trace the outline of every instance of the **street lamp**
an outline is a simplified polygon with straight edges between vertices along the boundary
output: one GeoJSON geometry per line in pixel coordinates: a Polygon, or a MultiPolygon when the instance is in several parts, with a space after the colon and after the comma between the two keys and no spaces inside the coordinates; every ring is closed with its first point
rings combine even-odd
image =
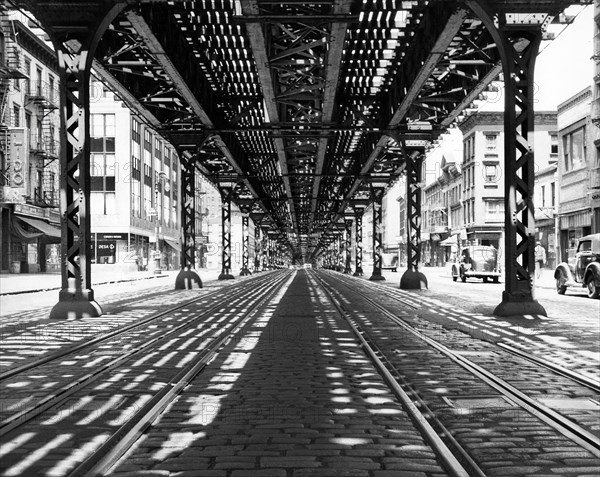
{"type": "Polygon", "coordinates": [[[164,192],[169,192],[170,188],[166,173],[161,170],[158,174],[158,180],[155,186],[155,204],[156,214],[155,239],[154,264],[154,275],[161,275],[161,253],[159,243],[160,221],[163,215],[162,204],[159,208],[159,183],[164,185],[164,192]],[[159,209],[161,211],[159,216],[159,209]]]}

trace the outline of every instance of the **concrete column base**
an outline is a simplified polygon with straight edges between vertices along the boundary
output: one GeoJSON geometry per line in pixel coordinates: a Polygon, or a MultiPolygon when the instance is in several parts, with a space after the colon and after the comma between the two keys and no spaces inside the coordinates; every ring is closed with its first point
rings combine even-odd
{"type": "Polygon", "coordinates": [[[198,285],[198,288],[202,288],[203,284],[200,277],[195,270],[187,269],[182,269],[178,274],[175,281],[175,290],[186,289],[194,289],[194,283],[198,285]]]}
{"type": "Polygon", "coordinates": [[[505,291],[503,294],[503,300],[495,309],[493,315],[506,317],[511,316],[517,316],[532,315],[547,316],[547,313],[545,309],[539,302],[529,295],[511,295],[505,291]]]}
{"type": "Polygon", "coordinates": [[[370,278],[368,279],[371,281],[384,281],[386,280],[381,273],[381,270],[374,270],[370,278]]]}
{"type": "Polygon", "coordinates": [[[406,270],[403,274],[400,281],[400,289],[413,290],[428,289],[428,282],[426,276],[422,272],[411,270],[406,270]]]}
{"type": "Polygon", "coordinates": [[[358,267],[354,273],[353,276],[363,276],[364,273],[362,268],[360,267],[358,267]]]}
{"type": "Polygon", "coordinates": [[[59,291],[59,301],[52,309],[49,316],[50,320],[62,320],[79,319],[91,317],[98,317],[102,315],[103,311],[101,307],[94,299],[93,290],[83,290],[76,292],[65,290],[59,291]]]}
{"type": "Polygon", "coordinates": [[[242,269],[240,273],[240,276],[247,276],[252,275],[252,273],[249,269],[245,268],[247,269],[242,269]]]}
{"type": "Polygon", "coordinates": [[[227,273],[223,272],[218,276],[218,280],[228,280],[235,279],[235,278],[231,273],[227,273]]]}

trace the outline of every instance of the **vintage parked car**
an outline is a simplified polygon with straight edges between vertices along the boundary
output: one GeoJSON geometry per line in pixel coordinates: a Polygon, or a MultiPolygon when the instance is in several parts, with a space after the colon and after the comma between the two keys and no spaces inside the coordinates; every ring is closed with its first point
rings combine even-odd
{"type": "Polygon", "coordinates": [[[555,270],[554,277],[556,281],[556,289],[559,294],[565,294],[567,287],[572,286],[586,286],[588,297],[593,298],[600,298],[600,233],[580,237],[575,255],[569,258],[567,262],[563,262],[558,265],[555,270]]]}
{"type": "Polygon", "coordinates": [[[498,250],[492,246],[467,246],[461,250],[460,254],[458,254],[456,262],[452,266],[452,278],[455,282],[459,277],[463,283],[469,278],[482,278],[485,283],[490,279],[497,284],[501,275],[501,271],[498,259],[498,250]]]}

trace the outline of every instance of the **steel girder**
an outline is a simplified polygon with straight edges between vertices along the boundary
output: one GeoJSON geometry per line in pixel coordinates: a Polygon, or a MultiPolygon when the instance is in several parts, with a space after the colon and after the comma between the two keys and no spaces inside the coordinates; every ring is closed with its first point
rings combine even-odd
{"type": "Polygon", "coordinates": [[[251,275],[249,268],[249,214],[243,214],[242,217],[242,267],[240,274],[240,276],[244,276],[251,275]]]}
{"type": "Polygon", "coordinates": [[[199,276],[195,271],[196,242],[195,237],[196,214],[195,193],[195,178],[196,168],[194,158],[186,158],[185,150],[179,147],[178,152],[180,157],[181,171],[181,191],[180,195],[182,234],[183,238],[182,242],[181,259],[181,270],[176,278],[175,285],[175,289],[192,289],[195,283],[202,288],[202,282],[199,276]]]}
{"type": "Polygon", "coordinates": [[[401,289],[418,289],[427,288],[427,280],[424,274],[419,271],[421,259],[421,228],[422,164],[423,162],[421,154],[415,153],[408,157],[406,165],[406,214],[407,222],[406,226],[407,234],[407,269],[401,277],[400,286],[401,289]]]}
{"type": "Polygon", "coordinates": [[[471,2],[471,6],[486,23],[497,42],[503,65],[505,80],[504,142],[505,158],[504,170],[505,182],[505,239],[504,243],[505,263],[505,288],[502,301],[494,310],[494,314],[502,316],[525,315],[547,315],[544,307],[535,299],[534,290],[535,259],[534,255],[535,239],[534,206],[533,202],[535,165],[533,147],[528,137],[534,128],[534,68],[544,28],[551,18],[543,12],[537,12],[526,15],[498,14],[497,25],[493,22],[489,5],[471,2]]]}
{"type": "Polygon", "coordinates": [[[246,19],[233,0],[119,2],[112,0],[89,0],[85,10],[76,8],[79,2],[42,0],[16,0],[43,21],[55,43],[68,37],[77,40],[103,17],[97,12],[133,5],[117,18],[99,43],[96,66],[110,84],[119,86],[122,99],[142,110],[143,117],[176,145],[184,146],[198,135],[211,134],[213,139],[197,153],[200,169],[212,179],[219,173],[235,173],[241,179],[235,189],[234,200],[254,199],[253,212],[265,213],[279,232],[276,239],[288,244],[296,256],[303,250],[318,256],[318,231],[326,231],[339,219],[352,200],[369,198],[368,186],[373,176],[392,182],[406,166],[407,155],[438,134],[481,94],[499,72],[499,38],[492,38],[493,23],[482,24],[483,16],[464,9],[464,5],[485,9],[488,20],[494,15],[555,14],[576,1],[552,0],[530,2],[518,0],[434,1],[365,0],[361,2],[339,2],[335,0],[280,2],[257,0],[244,2],[243,8],[251,10],[246,19]],[[269,62],[267,66],[258,58],[261,53],[269,62]],[[421,130],[417,139],[408,136],[421,130]]]}
{"type": "Polygon", "coordinates": [[[346,219],[345,222],[345,265],[344,274],[351,274],[352,272],[351,262],[352,258],[352,223],[353,223],[352,219],[346,219]]]}
{"type": "Polygon", "coordinates": [[[365,206],[354,206],[355,222],[355,237],[356,235],[355,244],[356,249],[355,253],[356,257],[356,262],[354,276],[362,276],[364,273],[362,266],[363,252],[363,247],[362,243],[363,235],[363,217],[365,206]]]}
{"type": "Polygon", "coordinates": [[[234,191],[233,187],[220,185],[219,190],[222,201],[222,218],[221,222],[222,238],[222,269],[218,279],[220,280],[235,279],[231,272],[231,204],[233,192],[234,191]]]}
{"type": "Polygon", "coordinates": [[[375,187],[371,188],[373,214],[372,233],[373,263],[373,269],[371,277],[369,279],[373,281],[381,281],[386,279],[382,275],[381,266],[382,268],[382,254],[383,250],[382,227],[383,211],[382,202],[385,191],[385,188],[375,187]]]}

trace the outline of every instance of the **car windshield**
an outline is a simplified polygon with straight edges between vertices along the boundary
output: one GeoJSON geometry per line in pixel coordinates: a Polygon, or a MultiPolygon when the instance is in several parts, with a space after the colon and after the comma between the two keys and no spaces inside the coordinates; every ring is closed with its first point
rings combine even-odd
{"type": "Polygon", "coordinates": [[[476,260],[495,260],[497,252],[496,249],[489,247],[491,248],[477,248],[472,251],[472,258],[476,260]]]}
{"type": "Polygon", "coordinates": [[[587,252],[591,251],[592,247],[591,246],[591,241],[583,241],[581,242],[580,242],[578,250],[580,252],[587,252]]]}

